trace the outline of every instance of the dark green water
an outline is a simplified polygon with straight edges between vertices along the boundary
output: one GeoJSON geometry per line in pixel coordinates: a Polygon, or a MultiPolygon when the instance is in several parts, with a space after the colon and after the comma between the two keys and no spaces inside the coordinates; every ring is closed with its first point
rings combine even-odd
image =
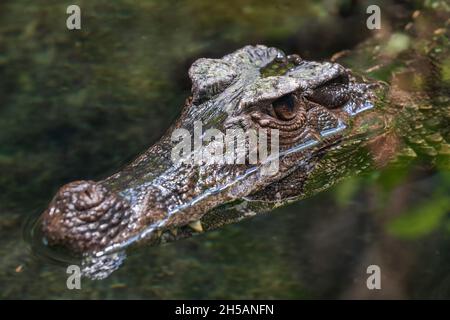
{"type": "MultiPolygon", "coordinates": [[[[0,2],[0,298],[146,298],[159,299],[182,298],[360,298],[371,297],[394,298],[450,298],[450,239],[449,200],[450,180],[448,172],[396,171],[377,172],[367,177],[349,180],[315,197],[228,227],[187,240],[159,247],[144,247],[131,252],[124,266],[104,281],[82,280],[82,290],[67,290],[65,269],[33,255],[23,237],[23,223],[32,215],[42,211],[59,186],[71,180],[103,178],[127,163],[157,139],[177,116],[190,89],[187,68],[198,57],[218,57],[244,45],[260,43],[279,47],[289,53],[297,53],[306,58],[323,59],[342,49],[349,49],[369,35],[365,25],[365,3],[352,9],[348,1],[185,1],[163,1],[101,0],[77,2],[82,12],[82,30],[69,32],[66,27],[66,7],[73,2],[16,0],[0,2]],[[382,269],[382,291],[369,291],[366,286],[366,268],[374,263],[382,269]]],[[[415,8],[383,1],[385,17],[393,27],[415,8]]]]}

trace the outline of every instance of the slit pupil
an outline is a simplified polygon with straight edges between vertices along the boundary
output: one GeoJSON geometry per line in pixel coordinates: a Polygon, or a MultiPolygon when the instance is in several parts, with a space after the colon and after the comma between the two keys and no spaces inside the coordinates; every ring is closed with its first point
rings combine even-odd
{"type": "Polygon", "coordinates": [[[273,102],[273,105],[275,109],[281,107],[285,108],[287,112],[292,112],[294,111],[295,103],[294,96],[293,98],[292,94],[289,94],[279,98],[273,102]]]}

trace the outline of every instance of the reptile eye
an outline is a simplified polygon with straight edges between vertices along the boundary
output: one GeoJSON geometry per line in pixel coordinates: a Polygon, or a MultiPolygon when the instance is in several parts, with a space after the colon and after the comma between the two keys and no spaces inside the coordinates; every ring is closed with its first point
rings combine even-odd
{"type": "Polygon", "coordinates": [[[296,98],[293,94],[290,94],[283,96],[272,102],[273,109],[275,114],[279,119],[284,120],[289,120],[293,119],[296,115],[296,98]]]}

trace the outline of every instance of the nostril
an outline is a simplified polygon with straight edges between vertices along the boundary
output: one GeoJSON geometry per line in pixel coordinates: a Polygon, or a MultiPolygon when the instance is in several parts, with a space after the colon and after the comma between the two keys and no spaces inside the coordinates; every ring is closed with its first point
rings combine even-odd
{"type": "Polygon", "coordinates": [[[126,229],[130,221],[131,212],[128,202],[113,192],[107,190],[103,185],[90,181],[78,181],[63,186],[59,193],[59,197],[55,198],[51,205],[51,208],[45,211],[42,220],[42,229],[44,236],[50,245],[61,244],[76,252],[82,252],[102,247],[111,242],[122,230],[126,229]],[[61,212],[57,215],[51,213],[54,211],[61,212]]]}
{"type": "Polygon", "coordinates": [[[90,203],[96,203],[98,198],[96,192],[88,189],[82,192],[81,191],[80,198],[85,200],[85,202],[90,203]]]}
{"type": "Polygon", "coordinates": [[[64,199],[70,199],[69,202],[78,210],[86,210],[100,205],[105,198],[107,191],[101,186],[92,181],[79,181],[68,184],[61,189],[60,194],[62,194],[64,199]]]}

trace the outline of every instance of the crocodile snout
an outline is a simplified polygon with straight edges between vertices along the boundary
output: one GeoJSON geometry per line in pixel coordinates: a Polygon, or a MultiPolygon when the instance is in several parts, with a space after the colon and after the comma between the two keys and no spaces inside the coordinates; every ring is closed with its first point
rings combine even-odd
{"type": "Polygon", "coordinates": [[[63,245],[73,251],[78,253],[97,250],[113,242],[116,237],[128,226],[132,211],[128,202],[119,195],[107,190],[107,188],[100,184],[93,181],[76,181],[62,186],[51,202],[48,208],[44,213],[42,219],[42,229],[50,245],[63,245]]]}

